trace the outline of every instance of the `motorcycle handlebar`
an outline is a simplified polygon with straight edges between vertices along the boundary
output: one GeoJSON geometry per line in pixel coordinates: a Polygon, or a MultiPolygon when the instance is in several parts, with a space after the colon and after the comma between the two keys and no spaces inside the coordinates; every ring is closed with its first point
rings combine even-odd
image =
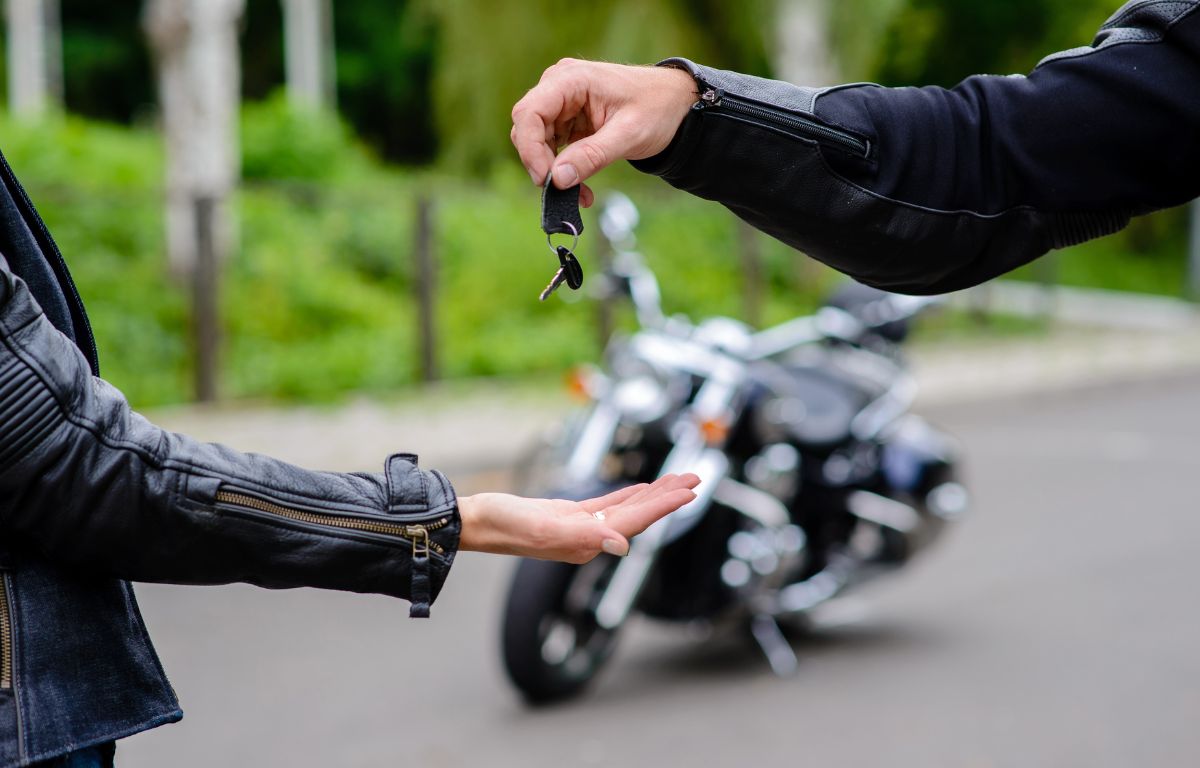
{"type": "MultiPolygon", "coordinates": [[[[747,349],[737,355],[749,359],[765,359],[805,344],[832,339],[855,343],[861,342],[866,335],[891,323],[912,318],[928,307],[943,301],[941,297],[915,296],[884,293],[879,298],[857,307],[853,312],[831,306],[822,307],[815,315],[795,319],[753,334],[747,349]]],[[[633,246],[632,232],[638,220],[636,207],[624,195],[614,194],[604,209],[604,231],[615,247],[614,259],[606,271],[608,291],[616,290],[629,296],[636,312],[639,323],[645,329],[666,330],[671,326],[661,308],[661,294],[656,276],[633,246]]],[[[681,322],[680,330],[688,325],[681,322]]]]}
{"type": "Polygon", "coordinates": [[[872,331],[894,322],[910,319],[929,307],[943,302],[942,297],[913,296],[890,294],[866,306],[861,314],[830,306],[823,307],[814,315],[795,319],[754,334],[747,357],[751,359],[763,359],[775,356],[801,345],[832,339],[856,343],[872,331]]]}

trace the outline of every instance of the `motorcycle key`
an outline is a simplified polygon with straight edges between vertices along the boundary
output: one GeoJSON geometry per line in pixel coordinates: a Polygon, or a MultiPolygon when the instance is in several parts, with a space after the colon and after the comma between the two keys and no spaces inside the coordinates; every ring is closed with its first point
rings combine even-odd
{"type": "Polygon", "coordinates": [[[557,249],[557,253],[560,263],[560,267],[553,277],[550,283],[542,292],[539,298],[543,302],[564,282],[575,291],[582,285],[583,277],[582,267],[570,249],[560,245],[557,249]]]}
{"type": "Polygon", "coordinates": [[[583,229],[583,223],[579,208],[580,185],[564,190],[559,190],[552,185],[552,177],[548,175],[543,188],[542,201],[541,226],[547,237],[547,244],[559,259],[559,267],[549,284],[540,295],[539,300],[544,301],[564,282],[574,290],[579,290],[583,281],[583,270],[574,252],[583,229]],[[552,234],[570,234],[575,238],[571,247],[556,246],[549,241],[552,234]]]}

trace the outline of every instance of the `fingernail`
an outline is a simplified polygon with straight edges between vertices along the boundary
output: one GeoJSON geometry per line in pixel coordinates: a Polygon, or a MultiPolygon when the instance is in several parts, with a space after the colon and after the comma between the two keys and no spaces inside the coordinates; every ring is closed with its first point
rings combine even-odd
{"type": "Polygon", "coordinates": [[[579,182],[579,175],[577,170],[571,163],[564,163],[553,170],[555,183],[562,188],[568,188],[579,182]]]}
{"type": "Polygon", "coordinates": [[[534,184],[540,186],[544,184],[545,178],[544,176],[539,178],[537,172],[532,169],[527,169],[530,177],[534,184]]]}
{"type": "Polygon", "coordinates": [[[613,539],[605,539],[602,543],[601,548],[605,553],[620,557],[625,557],[628,553],[627,549],[620,541],[613,539]]]}

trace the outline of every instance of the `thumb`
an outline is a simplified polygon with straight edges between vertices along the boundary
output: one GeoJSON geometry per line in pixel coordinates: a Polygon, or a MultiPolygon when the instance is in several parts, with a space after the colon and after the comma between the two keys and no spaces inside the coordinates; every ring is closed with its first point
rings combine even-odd
{"type": "Polygon", "coordinates": [[[619,126],[610,123],[591,135],[576,141],[565,148],[557,157],[552,168],[553,179],[556,187],[566,189],[586,180],[611,163],[623,158],[628,150],[629,136],[619,126]]]}
{"type": "Polygon", "coordinates": [[[610,529],[603,531],[603,536],[599,549],[608,554],[623,557],[628,555],[630,546],[628,541],[622,534],[610,529]]]}
{"type": "Polygon", "coordinates": [[[571,517],[562,521],[560,545],[562,551],[570,554],[570,558],[562,557],[569,562],[586,562],[600,552],[622,557],[628,554],[630,546],[628,539],[620,532],[605,522],[598,521],[590,516],[571,517]],[[570,559],[580,556],[580,560],[570,559]]]}
{"type": "Polygon", "coordinates": [[[630,546],[628,539],[621,533],[611,526],[601,523],[592,527],[587,537],[589,540],[588,544],[592,552],[599,550],[612,555],[623,557],[628,554],[630,546]]]}

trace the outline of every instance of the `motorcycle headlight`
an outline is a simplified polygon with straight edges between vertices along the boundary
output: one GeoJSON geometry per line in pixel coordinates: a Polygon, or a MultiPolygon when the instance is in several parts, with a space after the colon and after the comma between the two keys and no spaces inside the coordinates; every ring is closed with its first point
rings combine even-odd
{"type": "Polygon", "coordinates": [[[627,378],[617,383],[612,392],[612,402],[627,418],[638,423],[647,423],[655,421],[668,414],[671,406],[671,402],[660,380],[653,375],[643,374],[631,378],[627,378]]]}
{"type": "Polygon", "coordinates": [[[679,381],[678,375],[666,366],[660,365],[637,354],[627,345],[615,351],[610,357],[611,375],[611,401],[620,411],[625,418],[635,423],[646,424],[660,419],[668,415],[680,395],[674,388],[679,381]]]}

